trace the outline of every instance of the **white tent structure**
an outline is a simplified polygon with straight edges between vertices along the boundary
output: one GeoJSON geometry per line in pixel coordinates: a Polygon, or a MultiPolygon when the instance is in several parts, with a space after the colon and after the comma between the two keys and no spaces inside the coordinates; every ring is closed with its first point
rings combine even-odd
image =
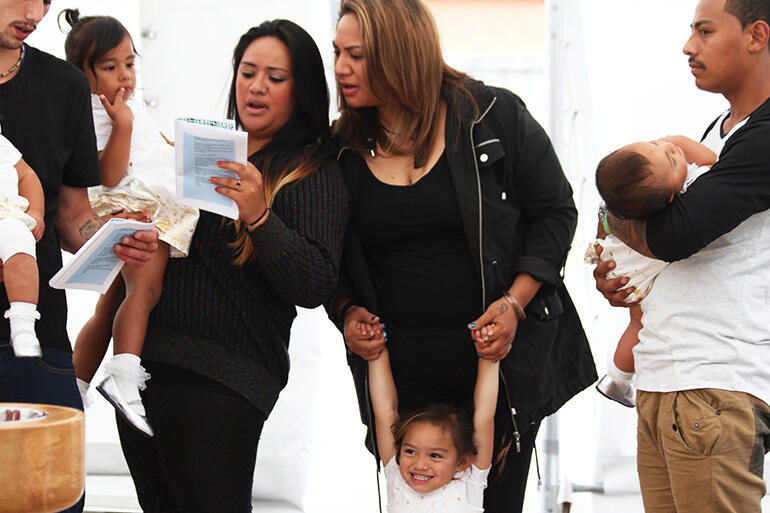
{"type": "MultiPolygon", "coordinates": [[[[593,173],[599,157],[628,142],[677,132],[698,138],[706,124],[728,105],[721,97],[696,90],[681,50],[697,0],[545,0],[547,53],[518,63],[506,60],[498,47],[488,55],[446,54],[449,63],[491,83],[512,89],[526,100],[531,110],[550,134],[575,193],[581,218],[565,277],[589,335],[600,375],[625,321],[625,312],[612,311],[596,291],[588,266],[582,263],[582,251],[595,232],[595,214],[598,197],[593,185],[593,173]]],[[[295,324],[291,349],[292,367],[289,383],[263,432],[255,478],[255,512],[377,512],[377,497],[374,464],[363,446],[363,428],[358,419],[352,383],[345,364],[342,339],[320,310],[302,310],[295,324]]],[[[333,84],[331,43],[338,0],[162,0],[58,0],[28,43],[62,57],[64,36],[56,26],[56,15],[63,7],[79,7],[84,14],[110,14],[121,19],[133,35],[141,56],[139,92],[165,133],[171,133],[172,118],[182,115],[222,117],[229,78],[231,50],[241,32],[263,20],[280,17],[295,20],[314,36],[327,63],[329,83],[333,84]]],[[[576,397],[542,427],[538,444],[544,485],[537,487],[534,464],[524,511],[563,512],[571,502],[573,512],[642,512],[635,469],[635,412],[604,400],[592,388],[576,397]]],[[[88,469],[87,504],[88,511],[136,511],[137,506],[120,452],[111,408],[99,398],[87,412],[88,469]]],[[[70,329],[73,336],[91,312],[95,297],[85,293],[70,294],[70,329]]],[[[469,12],[487,0],[433,0],[432,5],[465,3],[469,12]]],[[[509,30],[518,30],[515,19],[509,30]]]]}

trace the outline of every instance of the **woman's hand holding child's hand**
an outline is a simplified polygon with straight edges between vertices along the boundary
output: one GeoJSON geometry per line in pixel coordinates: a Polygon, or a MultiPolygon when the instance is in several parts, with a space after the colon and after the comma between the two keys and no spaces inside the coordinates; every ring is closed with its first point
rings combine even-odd
{"type": "Polygon", "coordinates": [[[365,360],[373,360],[377,359],[384,348],[387,340],[387,335],[385,331],[385,325],[381,323],[379,317],[368,311],[365,307],[356,305],[348,309],[345,315],[344,324],[344,335],[346,343],[350,350],[365,360]]]}
{"type": "Polygon", "coordinates": [[[110,103],[104,94],[98,96],[108,115],[115,125],[129,125],[133,123],[133,114],[130,108],[125,102],[128,98],[124,98],[125,89],[121,88],[117,93],[115,97],[114,103],[110,103]]]}
{"type": "Polygon", "coordinates": [[[209,180],[217,186],[215,191],[235,201],[239,210],[239,217],[251,230],[267,219],[266,211],[267,207],[262,176],[261,172],[250,162],[245,165],[235,162],[219,162],[218,166],[236,174],[238,178],[226,177],[213,177],[209,180]]]}
{"type": "Polygon", "coordinates": [[[517,329],[519,320],[515,312],[507,300],[503,297],[492,303],[483,315],[468,325],[471,332],[471,337],[476,347],[476,352],[483,358],[494,361],[500,361],[510,352],[517,329]]]}

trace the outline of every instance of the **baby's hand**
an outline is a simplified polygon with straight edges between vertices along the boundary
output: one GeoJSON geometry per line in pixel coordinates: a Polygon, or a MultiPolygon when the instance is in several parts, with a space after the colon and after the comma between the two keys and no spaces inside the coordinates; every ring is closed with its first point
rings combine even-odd
{"type": "Polygon", "coordinates": [[[131,124],[133,121],[133,114],[131,110],[125,102],[126,98],[124,98],[125,88],[121,88],[116,94],[114,101],[114,103],[110,103],[105,95],[99,95],[99,98],[108,115],[114,124],[131,124]]]}
{"type": "Polygon", "coordinates": [[[31,230],[36,242],[39,242],[43,235],[45,227],[44,218],[44,213],[38,210],[28,210],[27,213],[29,215],[36,221],[35,227],[31,230]]]}

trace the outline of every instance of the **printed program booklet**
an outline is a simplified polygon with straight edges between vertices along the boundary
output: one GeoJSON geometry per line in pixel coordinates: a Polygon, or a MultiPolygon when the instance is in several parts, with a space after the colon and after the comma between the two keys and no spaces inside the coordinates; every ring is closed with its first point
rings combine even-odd
{"type": "Polygon", "coordinates": [[[116,255],[113,248],[124,236],[131,236],[137,231],[151,230],[155,223],[142,222],[130,219],[112,218],[100,228],[62,268],[50,279],[49,284],[54,289],[80,289],[98,292],[104,294],[124,264],[116,255]]]}
{"type": "Polygon", "coordinates": [[[180,203],[208,211],[234,219],[238,219],[238,208],[234,201],[215,191],[215,185],[210,182],[210,177],[237,177],[237,175],[217,166],[217,161],[230,161],[247,164],[247,136],[246,132],[236,130],[233,120],[208,120],[196,118],[178,118],[175,122],[176,197],[180,203]]]}

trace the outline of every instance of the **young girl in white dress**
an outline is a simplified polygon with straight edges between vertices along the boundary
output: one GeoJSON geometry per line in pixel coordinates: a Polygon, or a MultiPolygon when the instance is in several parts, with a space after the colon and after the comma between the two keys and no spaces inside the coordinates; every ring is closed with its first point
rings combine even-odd
{"type": "Polygon", "coordinates": [[[474,395],[474,411],[472,420],[464,412],[450,405],[434,404],[400,418],[398,411],[398,398],[387,349],[375,360],[369,361],[369,385],[375,419],[378,452],[386,470],[388,513],[425,512],[457,513],[484,512],[483,499],[493,455],[494,421],[499,385],[499,363],[480,358],[478,362],[478,372],[474,395]]]}
{"type": "Polygon", "coordinates": [[[10,324],[10,342],[16,358],[42,358],[42,350],[35,332],[35,321],[40,318],[37,308],[39,288],[39,275],[36,258],[36,242],[40,240],[44,231],[44,195],[41,183],[33,169],[25,162],[17,149],[4,136],[0,135],[0,260],[2,264],[3,280],[10,307],[4,314],[10,324]]]}
{"type": "Polygon", "coordinates": [[[198,218],[198,210],[176,203],[173,147],[164,137],[142,103],[133,96],[136,84],[135,65],[136,53],[131,36],[118,20],[107,16],[80,17],[78,10],[67,9],[62,13],[72,28],[65,42],[66,59],[84,71],[90,82],[94,120],[102,181],[102,185],[89,190],[91,205],[100,216],[120,212],[140,212],[153,221],[160,235],[159,249],[140,270],[124,266],[121,274],[125,287],[125,298],[114,311],[123,289],[119,279],[100,299],[93,317],[86,323],[77,339],[73,357],[81,393],[85,392],[104,355],[111,333],[114,339],[114,356],[108,364],[106,378],[96,387],[129,423],[147,436],[153,436],[139,393],[149,376],[139,362],[149,316],[160,297],[167,258],[186,256],[198,218]]]}

